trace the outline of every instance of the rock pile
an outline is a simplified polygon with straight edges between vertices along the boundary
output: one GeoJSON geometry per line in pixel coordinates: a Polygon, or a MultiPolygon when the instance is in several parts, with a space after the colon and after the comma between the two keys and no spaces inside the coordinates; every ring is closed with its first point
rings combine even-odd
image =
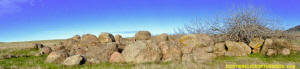
{"type": "Polygon", "coordinates": [[[35,44],[35,48],[40,50],[40,54],[49,54],[45,62],[56,63],[60,63],[66,65],[94,64],[102,62],[121,63],[130,63],[135,64],[139,63],[156,62],[168,62],[172,61],[195,62],[203,62],[212,60],[216,57],[221,56],[247,56],[252,53],[259,53],[263,54],[267,56],[271,56],[279,54],[284,55],[290,55],[290,45],[288,40],[275,38],[269,39],[255,38],[248,44],[242,42],[228,41],[228,40],[221,42],[214,42],[212,38],[208,35],[204,34],[192,34],[180,36],[163,34],[156,36],[151,36],[151,33],[147,31],[140,31],[136,33],[134,38],[124,38],[120,35],[113,35],[109,33],[102,33],[97,37],[91,34],[86,34],[81,36],[77,35],[64,41],[64,42],[56,45],[50,46],[45,46],[41,44],[35,44]]]}

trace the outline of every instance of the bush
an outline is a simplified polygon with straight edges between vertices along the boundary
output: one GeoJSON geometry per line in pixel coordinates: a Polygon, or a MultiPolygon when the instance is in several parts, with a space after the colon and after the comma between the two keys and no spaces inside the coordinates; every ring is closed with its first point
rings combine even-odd
{"type": "Polygon", "coordinates": [[[175,30],[175,33],[180,34],[188,34],[186,33],[198,34],[203,33],[213,35],[217,35],[224,38],[223,40],[241,41],[244,42],[249,43],[252,38],[257,37],[265,38],[272,37],[281,37],[286,35],[282,33],[284,32],[280,30],[281,26],[279,26],[279,22],[274,19],[268,18],[261,13],[260,9],[246,8],[241,8],[243,9],[238,9],[238,10],[232,13],[228,16],[222,17],[217,17],[213,19],[209,19],[205,20],[199,19],[196,18],[191,24],[187,24],[182,28],[177,28],[179,29],[175,30]]]}

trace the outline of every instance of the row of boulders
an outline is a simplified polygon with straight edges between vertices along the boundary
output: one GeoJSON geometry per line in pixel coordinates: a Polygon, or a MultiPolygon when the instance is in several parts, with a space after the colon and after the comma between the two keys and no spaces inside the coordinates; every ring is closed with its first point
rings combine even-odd
{"type": "Polygon", "coordinates": [[[230,41],[218,42],[214,42],[210,36],[203,34],[192,34],[181,36],[175,36],[163,34],[156,36],[151,36],[151,33],[147,31],[140,31],[136,33],[134,38],[124,38],[120,35],[113,35],[109,33],[101,33],[98,38],[94,35],[90,34],[86,34],[82,36],[77,35],[71,38],[66,40],[62,43],[56,45],[50,46],[44,46],[41,44],[37,44],[34,46],[40,50],[40,54],[49,54],[45,62],[56,63],[60,63],[66,65],[78,65],[86,63],[91,64],[96,64],[101,62],[122,63],[133,63],[160,62],[178,61],[195,62],[200,62],[213,60],[215,57],[222,56],[246,56],[252,53],[261,53],[268,56],[277,55],[277,54],[288,55],[290,54],[289,43],[286,39],[267,39],[255,38],[248,44],[241,42],[230,41]]]}

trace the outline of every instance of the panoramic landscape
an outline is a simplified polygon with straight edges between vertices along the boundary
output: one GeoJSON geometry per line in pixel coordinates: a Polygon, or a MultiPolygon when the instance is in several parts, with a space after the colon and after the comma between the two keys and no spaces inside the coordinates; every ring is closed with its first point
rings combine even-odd
{"type": "Polygon", "coordinates": [[[0,0],[0,62],[0,69],[300,69],[300,13],[300,1],[285,0],[276,0],[272,1],[264,0],[228,0],[224,1],[214,0],[192,0],[188,1],[176,0],[151,0],[147,1],[139,0],[130,0],[126,1],[120,0],[53,0],[49,1],[43,0],[0,0]]]}

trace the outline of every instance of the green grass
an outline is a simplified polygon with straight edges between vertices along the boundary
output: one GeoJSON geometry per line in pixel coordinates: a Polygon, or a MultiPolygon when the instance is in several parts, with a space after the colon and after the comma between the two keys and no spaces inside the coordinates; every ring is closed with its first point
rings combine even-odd
{"type": "MultiPolygon", "coordinates": [[[[286,56],[281,55],[271,56],[272,57],[265,56],[261,54],[256,53],[254,54],[250,54],[249,56],[237,57],[226,56],[220,57],[218,57],[214,60],[218,61],[222,61],[226,62],[224,61],[236,62],[242,60],[240,59],[254,59],[256,60],[253,60],[252,61],[259,61],[270,63],[275,62],[299,62],[300,60],[300,52],[292,52],[290,55],[286,56]],[[259,59],[257,60],[256,59],[259,59]]],[[[250,63],[251,61],[251,60],[249,60],[250,63]]]]}
{"type": "Polygon", "coordinates": [[[37,52],[37,50],[33,49],[20,49],[22,50],[14,49],[8,49],[4,50],[1,50],[0,54],[5,54],[9,53],[11,55],[20,55],[24,54],[25,55],[30,55],[26,57],[11,58],[7,59],[0,59],[0,67],[9,68],[18,68],[33,69],[37,68],[48,69],[62,69],[60,68],[69,69],[80,69],[82,68],[87,69],[94,68],[99,69],[104,68],[121,69],[129,69],[134,65],[124,64],[114,64],[106,62],[105,64],[105,62],[97,64],[93,64],[93,65],[88,64],[73,66],[65,66],[61,64],[49,63],[43,61],[46,59],[47,55],[38,56],[34,56],[33,57],[32,52],[37,52]]]}
{"type": "Polygon", "coordinates": [[[38,51],[39,50],[31,49],[6,49],[4,50],[0,50],[0,54],[5,54],[20,55],[24,54],[30,56],[24,57],[13,58],[7,59],[0,59],[0,68],[2,67],[6,68],[10,68],[35,69],[39,68],[44,69],[130,69],[138,67],[142,68],[146,65],[146,68],[156,68],[165,67],[166,69],[171,68],[175,68],[179,69],[184,68],[203,66],[215,67],[219,67],[221,68],[225,66],[221,66],[227,64],[227,62],[239,64],[255,64],[252,62],[258,62],[262,64],[264,63],[271,64],[274,62],[282,62],[286,63],[290,62],[299,63],[300,59],[300,52],[295,52],[288,56],[276,55],[278,56],[268,57],[264,56],[260,54],[252,54],[248,56],[238,57],[230,57],[226,56],[222,57],[218,57],[212,62],[208,62],[197,64],[199,63],[189,63],[187,64],[179,62],[168,62],[154,63],[134,64],[125,64],[111,63],[105,62],[97,64],[87,64],[72,66],[66,66],[61,64],[49,63],[45,62],[47,55],[37,56],[33,56],[33,53],[37,53],[38,51]]]}

